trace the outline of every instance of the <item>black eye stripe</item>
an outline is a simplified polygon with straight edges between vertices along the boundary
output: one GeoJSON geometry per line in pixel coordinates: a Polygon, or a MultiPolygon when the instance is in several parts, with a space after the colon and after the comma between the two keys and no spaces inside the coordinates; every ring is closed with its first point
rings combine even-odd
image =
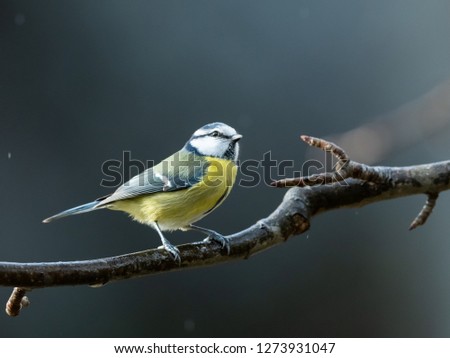
{"type": "Polygon", "coordinates": [[[212,132],[203,134],[202,135],[198,135],[193,138],[211,137],[220,138],[231,139],[231,136],[227,136],[220,132],[216,135],[215,136],[211,134],[214,132],[216,132],[218,131],[214,131],[212,132]]]}
{"type": "Polygon", "coordinates": [[[214,131],[208,134],[208,135],[213,137],[224,138],[228,138],[230,137],[226,136],[222,133],[218,131],[214,131]]]}

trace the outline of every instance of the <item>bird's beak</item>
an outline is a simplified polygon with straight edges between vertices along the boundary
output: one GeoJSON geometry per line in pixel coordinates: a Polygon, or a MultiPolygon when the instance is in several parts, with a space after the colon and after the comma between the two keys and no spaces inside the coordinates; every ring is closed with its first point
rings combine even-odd
{"type": "Polygon", "coordinates": [[[240,140],[243,136],[240,134],[236,134],[231,137],[232,141],[236,142],[240,140]]]}

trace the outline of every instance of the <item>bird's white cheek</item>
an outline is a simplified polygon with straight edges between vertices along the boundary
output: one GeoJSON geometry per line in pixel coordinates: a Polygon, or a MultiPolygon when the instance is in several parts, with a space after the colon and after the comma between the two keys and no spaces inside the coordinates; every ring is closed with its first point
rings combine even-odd
{"type": "Polygon", "coordinates": [[[200,138],[196,138],[192,140],[190,144],[197,150],[200,154],[210,156],[222,156],[225,152],[227,148],[227,143],[216,138],[212,137],[202,137],[200,138]]]}

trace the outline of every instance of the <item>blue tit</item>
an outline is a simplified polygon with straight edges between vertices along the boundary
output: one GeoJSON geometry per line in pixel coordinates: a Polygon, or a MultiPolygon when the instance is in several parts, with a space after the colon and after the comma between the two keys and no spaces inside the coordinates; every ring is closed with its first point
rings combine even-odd
{"type": "Polygon", "coordinates": [[[128,213],[134,220],[150,226],[158,232],[164,249],[176,260],[180,260],[179,250],[168,241],[164,235],[163,231],[184,230],[195,230],[208,235],[207,240],[213,240],[222,244],[229,252],[230,248],[228,239],[215,231],[198,226],[192,225],[207,215],[220,205],[228,195],[234,184],[237,172],[237,163],[239,152],[239,146],[238,141],[243,137],[235,129],[223,123],[215,122],[206,125],[197,130],[187,142],[182,149],[154,166],[133,177],[111,194],[100,198],[92,202],[69,209],[43,220],[44,224],[67,216],[103,209],[119,210],[128,213]]]}

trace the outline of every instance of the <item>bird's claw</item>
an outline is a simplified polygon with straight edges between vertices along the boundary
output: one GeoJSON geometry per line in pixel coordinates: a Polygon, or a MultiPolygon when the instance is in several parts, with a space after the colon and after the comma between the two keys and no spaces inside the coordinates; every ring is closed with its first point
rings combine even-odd
{"type": "Polygon", "coordinates": [[[207,242],[215,241],[221,244],[222,246],[222,248],[226,248],[227,250],[227,254],[231,254],[230,253],[231,246],[230,248],[230,239],[218,233],[213,233],[215,234],[210,234],[207,238],[202,241],[207,242]]]}
{"type": "Polygon", "coordinates": [[[167,243],[165,243],[165,244],[157,248],[162,249],[164,249],[173,259],[175,261],[179,263],[181,263],[181,258],[179,249],[175,246],[171,244],[167,243]]]}

